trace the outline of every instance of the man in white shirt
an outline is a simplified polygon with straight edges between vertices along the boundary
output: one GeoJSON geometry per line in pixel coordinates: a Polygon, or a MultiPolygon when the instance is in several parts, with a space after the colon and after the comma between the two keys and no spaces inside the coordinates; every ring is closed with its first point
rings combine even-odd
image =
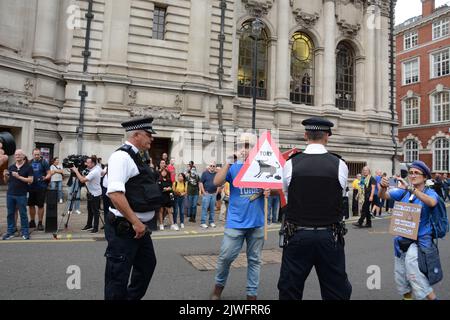
{"type": "Polygon", "coordinates": [[[87,203],[88,215],[87,222],[84,228],[82,228],[82,231],[89,231],[92,233],[98,233],[99,218],[99,214],[100,204],[102,192],[100,184],[101,174],[102,169],[97,166],[97,157],[94,155],[86,160],[85,164],[89,172],[86,176],[83,176],[75,166],[70,169],[76,174],[76,175],[81,184],[86,184],[87,190],[87,203]]]}
{"type": "Polygon", "coordinates": [[[107,236],[108,245],[105,255],[107,260],[105,274],[105,300],[117,299],[122,300],[139,300],[145,295],[156,265],[156,258],[150,232],[148,227],[155,214],[155,210],[159,210],[162,201],[157,179],[157,175],[141,158],[141,152],[149,150],[155,133],[152,127],[153,118],[136,119],[122,123],[127,133],[127,142],[111,155],[108,162],[107,185],[107,194],[111,201],[108,217],[108,222],[111,227],[107,236]]]}

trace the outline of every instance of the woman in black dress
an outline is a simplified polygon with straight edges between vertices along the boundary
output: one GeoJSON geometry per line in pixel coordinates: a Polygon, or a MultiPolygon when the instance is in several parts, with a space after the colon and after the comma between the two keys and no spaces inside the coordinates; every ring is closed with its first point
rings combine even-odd
{"type": "Polygon", "coordinates": [[[160,187],[162,194],[162,204],[159,212],[159,216],[160,230],[163,231],[164,229],[164,219],[167,215],[169,222],[171,230],[179,230],[178,226],[174,224],[172,211],[174,200],[174,195],[172,187],[172,182],[168,171],[165,168],[160,171],[160,177],[158,183],[160,187]]]}

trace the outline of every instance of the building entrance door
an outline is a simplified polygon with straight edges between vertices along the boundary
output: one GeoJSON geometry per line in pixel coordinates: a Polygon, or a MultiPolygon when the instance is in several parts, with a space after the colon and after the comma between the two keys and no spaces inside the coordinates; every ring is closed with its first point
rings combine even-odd
{"type": "Polygon", "coordinates": [[[172,143],[170,138],[154,138],[154,140],[151,145],[151,148],[149,152],[150,156],[155,167],[159,166],[159,162],[161,159],[163,153],[167,153],[170,156],[171,145],[172,143]]]}

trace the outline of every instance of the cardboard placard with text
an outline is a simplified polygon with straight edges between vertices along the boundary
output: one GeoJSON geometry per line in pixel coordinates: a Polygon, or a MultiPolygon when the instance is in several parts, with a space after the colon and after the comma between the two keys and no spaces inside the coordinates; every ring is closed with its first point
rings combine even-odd
{"type": "Polygon", "coordinates": [[[416,204],[400,202],[395,202],[392,215],[389,231],[391,235],[400,236],[414,240],[417,240],[420,218],[422,206],[416,204]]]}

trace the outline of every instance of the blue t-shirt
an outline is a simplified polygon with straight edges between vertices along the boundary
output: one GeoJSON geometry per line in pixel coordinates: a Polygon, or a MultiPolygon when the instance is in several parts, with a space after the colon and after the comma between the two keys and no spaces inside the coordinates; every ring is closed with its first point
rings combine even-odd
{"type": "Polygon", "coordinates": [[[33,182],[30,186],[29,189],[31,190],[35,190],[46,189],[48,185],[47,181],[43,180],[47,173],[50,169],[48,162],[42,159],[43,160],[36,161],[34,160],[30,162],[30,164],[33,170],[33,182]]]}
{"type": "Polygon", "coordinates": [[[374,195],[378,195],[378,191],[379,191],[378,185],[379,185],[382,179],[382,177],[380,176],[375,176],[376,183],[375,188],[374,195]]]}
{"type": "MultiPolygon", "coordinates": [[[[433,208],[427,206],[420,200],[415,196],[414,197],[411,203],[421,205],[422,207],[419,225],[418,236],[418,241],[420,246],[425,247],[431,247],[432,239],[432,227],[430,221],[430,216],[432,212],[433,208]]],[[[394,200],[408,203],[411,195],[408,191],[405,195],[405,189],[395,188],[389,191],[390,198],[394,200]]],[[[429,188],[424,189],[424,193],[438,201],[438,196],[436,192],[429,188]]],[[[400,256],[400,250],[397,241],[402,237],[398,236],[399,237],[394,238],[394,242],[395,252],[397,256],[400,256]]]]}
{"type": "Polygon", "coordinates": [[[6,194],[16,196],[26,196],[28,192],[28,183],[22,181],[12,176],[12,172],[18,172],[20,176],[28,178],[28,177],[33,176],[33,171],[30,165],[26,164],[22,165],[22,167],[18,171],[16,164],[12,164],[8,169],[10,175],[8,182],[8,190],[6,194]]]}
{"type": "Polygon", "coordinates": [[[232,165],[229,170],[226,177],[226,181],[230,183],[230,194],[226,225],[227,228],[240,229],[256,228],[264,226],[264,196],[262,195],[258,198],[250,202],[250,197],[255,194],[261,193],[263,189],[253,188],[237,188],[233,185],[233,181],[237,176],[243,165],[242,161],[232,165]]]}
{"type": "Polygon", "coordinates": [[[201,177],[201,183],[203,184],[204,188],[205,191],[212,194],[217,192],[217,188],[214,184],[214,178],[216,174],[216,172],[211,173],[208,170],[204,172],[203,173],[201,177]]]}

